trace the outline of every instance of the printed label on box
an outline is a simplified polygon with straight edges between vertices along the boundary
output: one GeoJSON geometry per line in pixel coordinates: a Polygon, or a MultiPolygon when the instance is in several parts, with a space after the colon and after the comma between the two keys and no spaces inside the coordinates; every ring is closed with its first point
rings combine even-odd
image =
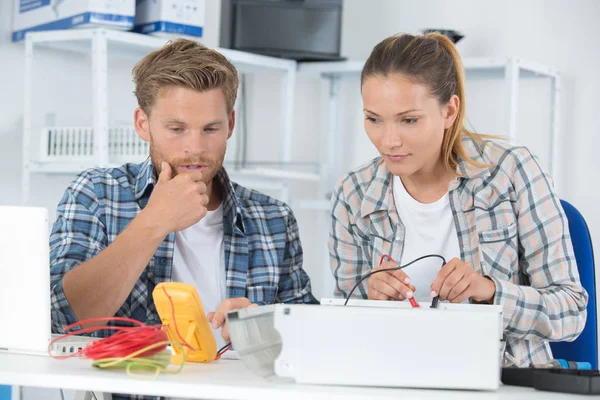
{"type": "Polygon", "coordinates": [[[20,13],[24,13],[35,9],[50,5],[50,0],[20,0],[19,7],[19,11],[20,13]]]}

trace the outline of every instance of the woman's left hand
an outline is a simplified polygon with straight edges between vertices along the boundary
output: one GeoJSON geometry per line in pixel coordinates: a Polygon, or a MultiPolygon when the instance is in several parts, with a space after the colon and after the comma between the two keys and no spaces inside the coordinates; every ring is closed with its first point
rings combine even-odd
{"type": "Polygon", "coordinates": [[[461,303],[469,298],[479,302],[483,302],[492,303],[496,290],[494,282],[475,271],[471,265],[455,257],[442,267],[431,287],[431,297],[439,296],[440,300],[447,300],[453,303],[461,303]]]}

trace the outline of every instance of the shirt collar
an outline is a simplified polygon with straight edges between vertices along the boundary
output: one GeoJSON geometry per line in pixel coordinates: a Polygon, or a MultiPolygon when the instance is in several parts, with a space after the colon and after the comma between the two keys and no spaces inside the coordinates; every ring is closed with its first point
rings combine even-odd
{"type": "MultiPolygon", "coordinates": [[[[491,175],[490,167],[482,167],[473,165],[467,162],[463,158],[459,156],[457,162],[457,170],[459,177],[468,179],[485,178],[491,175]]],[[[478,142],[471,138],[465,135],[462,141],[463,148],[467,156],[472,160],[481,164],[490,164],[484,158],[484,152],[485,142],[478,142]]]]}
{"type": "Polygon", "coordinates": [[[388,210],[391,206],[393,201],[392,186],[391,184],[393,175],[387,168],[380,157],[377,161],[376,169],[373,178],[365,191],[361,204],[361,216],[367,216],[377,211],[388,210]]]}
{"type": "MultiPolygon", "coordinates": [[[[387,211],[391,208],[396,209],[393,205],[392,179],[393,175],[387,168],[381,158],[379,158],[377,164],[374,176],[366,190],[361,203],[361,215],[366,216],[379,211],[387,211]]],[[[484,178],[491,175],[490,168],[475,166],[465,161],[463,157],[458,157],[457,164],[457,172],[460,178],[467,179],[484,178]]],[[[483,157],[483,148],[486,143],[479,143],[467,136],[462,139],[463,148],[467,156],[471,159],[482,164],[488,164],[483,157]]]]}
{"type": "Polygon", "coordinates": [[[139,168],[137,176],[136,176],[134,192],[135,200],[138,201],[143,197],[147,190],[153,188],[156,183],[155,170],[152,162],[149,156],[143,163],[139,164],[139,168]]]}
{"type": "Polygon", "coordinates": [[[225,169],[222,167],[215,177],[215,178],[219,183],[223,191],[223,209],[224,217],[234,229],[237,225],[241,232],[245,232],[245,227],[242,208],[238,197],[236,194],[236,189],[233,182],[230,179],[225,169]]]}

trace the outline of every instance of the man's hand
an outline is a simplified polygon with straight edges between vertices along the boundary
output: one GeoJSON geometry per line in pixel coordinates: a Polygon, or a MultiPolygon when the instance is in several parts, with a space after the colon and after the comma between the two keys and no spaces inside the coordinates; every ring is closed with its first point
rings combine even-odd
{"type": "Polygon", "coordinates": [[[220,305],[216,311],[207,314],[208,322],[212,324],[213,330],[222,327],[221,333],[223,338],[226,342],[230,342],[230,338],[228,326],[226,319],[226,315],[229,311],[252,307],[256,307],[259,305],[251,303],[249,299],[243,297],[241,298],[235,298],[225,299],[220,305]]]}
{"type": "Polygon", "coordinates": [[[496,289],[493,281],[484,277],[475,271],[471,265],[455,257],[442,267],[431,287],[431,297],[439,296],[440,300],[448,300],[452,303],[461,303],[469,298],[479,302],[483,302],[492,303],[496,289]]]}
{"type": "MultiPolygon", "coordinates": [[[[416,289],[413,285],[410,285],[410,278],[401,270],[379,272],[370,276],[367,283],[368,287],[368,300],[404,300],[408,298],[412,298],[416,289]]],[[[378,267],[371,270],[374,272],[380,270],[398,267],[393,261],[385,261],[378,267]]]]}
{"type": "Polygon", "coordinates": [[[188,228],[202,219],[207,213],[206,205],[209,201],[206,184],[202,180],[202,171],[191,171],[180,174],[173,178],[171,166],[166,162],[162,162],[161,172],[149,200],[147,207],[141,212],[145,215],[149,215],[152,222],[160,227],[165,235],[188,228]]]}

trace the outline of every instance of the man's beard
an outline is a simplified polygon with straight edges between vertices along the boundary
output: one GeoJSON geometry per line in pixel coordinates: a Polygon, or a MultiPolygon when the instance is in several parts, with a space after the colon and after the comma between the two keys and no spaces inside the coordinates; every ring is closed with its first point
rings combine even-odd
{"type": "Polygon", "coordinates": [[[211,159],[204,157],[178,157],[170,159],[165,158],[160,149],[151,142],[150,145],[150,156],[158,178],[162,170],[161,163],[164,161],[168,163],[171,167],[172,173],[172,177],[175,177],[178,173],[177,168],[186,165],[199,164],[205,166],[202,170],[202,180],[208,185],[222,168],[225,154],[223,154],[217,159],[211,159]]]}

